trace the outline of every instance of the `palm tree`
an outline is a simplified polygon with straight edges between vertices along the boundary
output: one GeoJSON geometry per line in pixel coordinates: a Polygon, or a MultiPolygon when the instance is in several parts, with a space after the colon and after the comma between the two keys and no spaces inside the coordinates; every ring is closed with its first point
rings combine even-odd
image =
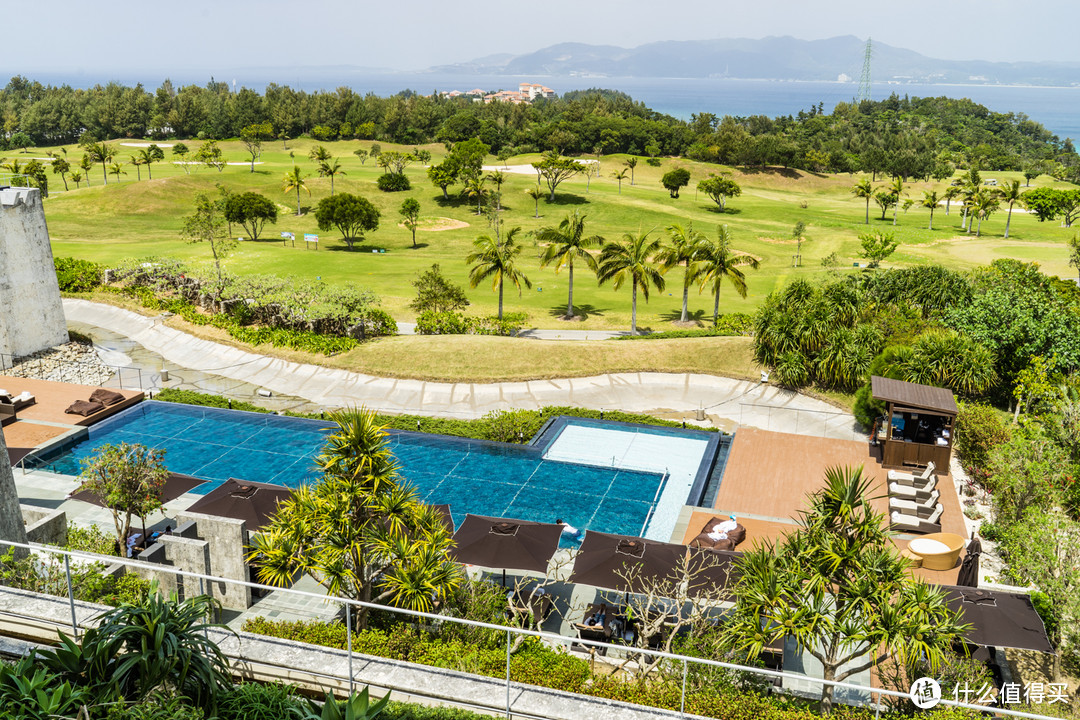
{"type": "Polygon", "coordinates": [[[1004,234],[1004,238],[1008,238],[1010,229],[1012,211],[1015,204],[1020,201],[1022,192],[1019,180],[1008,180],[998,191],[998,197],[1003,201],[1008,202],[1008,209],[1007,220],[1004,234]]]}
{"type": "Polygon", "coordinates": [[[858,198],[865,199],[866,207],[866,211],[865,224],[869,225],[869,204],[874,195],[874,190],[869,179],[864,178],[851,188],[851,193],[858,198]]]}
{"type": "Polygon", "coordinates": [[[963,205],[962,228],[970,233],[970,229],[971,209],[975,194],[981,189],[981,181],[978,171],[971,168],[963,178],[961,188],[961,194],[964,200],[963,205]]]}
{"type": "Polygon", "coordinates": [[[116,156],[116,149],[103,142],[92,142],[85,145],[86,154],[90,159],[91,163],[101,163],[103,171],[103,177],[106,185],[109,172],[106,167],[106,163],[112,161],[116,156]]]}
{"type": "Polygon", "coordinates": [[[297,216],[301,216],[300,201],[300,191],[305,190],[311,194],[304,181],[304,176],[298,166],[294,165],[290,171],[286,172],[284,176],[282,186],[283,192],[287,193],[295,191],[297,199],[297,216]]]}
{"type": "Polygon", "coordinates": [[[628,174],[627,170],[620,170],[612,173],[612,177],[618,181],[619,193],[621,195],[621,185],[622,181],[626,179],[628,174]]]}
{"type": "Polygon", "coordinates": [[[493,289],[499,289],[498,319],[503,320],[503,292],[505,283],[510,281],[521,292],[521,285],[531,290],[531,281],[515,266],[515,258],[524,248],[516,242],[516,236],[522,228],[516,227],[507,232],[505,238],[502,242],[487,235],[480,236],[474,242],[474,252],[466,256],[466,262],[473,265],[469,273],[470,285],[475,289],[484,280],[491,278],[493,289]]]}
{"type": "Polygon", "coordinates": [[[65,187],[65,191],[69,190],[67,182],[67,174],[71,171],[70,163],[64,158],[55,153],[47,153],[53,159],[52,164],[52,172],[61,176],[65,187]]]}
{"type": "Polygon", "coordinates": [[[141,181],[141,167],[144,163],[142,158],[137,154],[129,157],[129,163],[137,168],[137,181],[141,181]]]}
{"type": "Polygon", "coordinates": [[[71,179],[76,185],[77,189],[78,189],[82,180],[84,179],[82,171],[73,171],[71,174],[71,179]]]}
{"type": "Polygon", "coordinates": [[[623,164],[629,169],[630,173],[630,185],[633,186],[634,184],[634,170],[638,163],[638,158],[634,157],[629,157],[623,164]]]}
{"type": "Polygon", "coordinates": [[[495,184],[496,188],[497,211],[501,211],[501,186],[506,180],[506,175],[501,171],[497,170],[488,174],[487,180],[495,184]]]}
{"type": "Polygon", "coordinates": [[[688,290],[692,280],[689,267],[698,249],[699,242],[705,238],[702,234],[693,230],[692,223],[686,226],[676,223],[666,228],[670,244],[664,246],[656,256],[656,260],[662,265],[664,272],[680,264],[685,264],[686,268],[684,276],[680,322],[688,322],[688,290]]]}
{"type": "Polygon", "coordinates": [[[119,182],[119,176],[122,174],[128,174],[123,169],[121,163],[117,162],[112,162],[108,167],[108,174],[112,174],[116,177],[116,181],[119,182]]]}
{"type": "Polygon", "coordinates": [[[946,216],[950,214],[950,202],[960,196],[962,190],[957,186],[951,186],[946,188],[942,196],[946,203],[946,216]]]}
{"type": "Polygon", "coordinates": [[[151,167],[153,163],[164,159],[164,152],[155,144],[151,144],[149,147],[142,149],[138,153],[143,165],[147,166],[148,172],[148,179],[152,180],[152,171],[151,167]]]}
{"type": "Polygon", "coordinates": [[[887,186],[888,191],[897,197],[897,203],[893,206],[894,212],[893,223],[894,227],[897,223],[897,207],[903,192],[904,186],[903,179],[900,177],[894,177],[892,183],[887,186]]]}
{"type": "Polygon", "coordinates": [[[653,265],[652,259],[661,248],[660,239],[650,240],[648,232],[639,235],[625,234],[623,243],[611,242],[604,245],[599,259],[598,278],[601,285],[609,280],[613,281],[614,290],[618,290],[629,279],[632,289],[632,301],[631,334],[637,334],[636,319],[637,295],[640,288],[647,303],[650,288],[655,287],[659,292],[664,289],[665,283],[662,273],[653,265]]]}
{"type": "Polygon", "coordinates": [[[595,258],[587,249],[597,245],[601,245],[606,241],[600,236],[584,236],[585,215],[579,215],[576,210],[562,220],[557,228],[549,227],[541,228],[534,233],[539,242],[548,243],[540,258],[541,268],[554,262],[556,274],[564,265],[568,267],[569,284],[567,313],[565,319],[575,318],[573,302],[574,264],[575,257],[582,259],[590,269],[596,272],[598,268],[595,258]]]}
{"type": "Polygon", "coordinates": [[[540,199],[544,197],[546,193],[544,191],[539,185],[526,189],[525,193],[531,198],[534,199],[534,204],[535,212],[534,217],[538,219],[540,218],[538,211],[538,204],[540,199]]]}
{"type": "Polygon", "coordinates": [[[338,174],[344,175],[347,174],[342,168],[340,163],[335,159],[331,158],[320,162],[318,171],[319,177],[329,177],[331,181],[331,196],[334,196],[334,177],[338,174]]]}
{"type": "Polygon", "coordinates": [[[89,172],[92,168],[94,164],[94,160],[88,154],[84,154],[80,160],[79,165],[83,172],[87,183],[89,188],[90,185],[90,176],[89,172]]]}
{"type": "Polygon", "coordinates": [[[740,267],[745,265],[757,270],[759,266],[759,260],[752,255],[736,252],[731,248],[729,234],[726,226],[718,226],[716,241],[704,237],[700,240],[692,263],[688,268],[689,279],[700,283],[700,289],[710,286],[714,296],[714,327],[718,321],[720,291],[725,279],[731,284],[739,295],[745,299],[747,295],[746,277],[740,267]]]}
{"type": "Polygon", "coordinates": [[[464,190],[467,196],[476,199],[478,204],[477,216],[482,214],[482,201],[486,194],[485,181],[483,177],[478,176],[469,179],[466,183],[464,190]]]}
{"type": "Polygon", "coordinates": [[[934,211],[941,201],[936,191],[924,191],[923,193],[924,197],[920,204],[921,206],[930,210],[930,217],[928,229],[932,231],[933,215],[934,211]]]}
{"type": "Polygon", "coordinates": [[[322,144],[317,146],[313,147],[309,153],[309,158],[313,161],[317,163],[325,162],[331,159],[331,154],[322,144]]]}
{"type": "Polygon", "coordinates": [[[973,216],[978,218],[978,223],[976,236],[981,237],[981,223],[1000,207],[1000,203],[996,194],[985,189],[980,188],[975,194],[972,199],[972,210],[973,216]]]}

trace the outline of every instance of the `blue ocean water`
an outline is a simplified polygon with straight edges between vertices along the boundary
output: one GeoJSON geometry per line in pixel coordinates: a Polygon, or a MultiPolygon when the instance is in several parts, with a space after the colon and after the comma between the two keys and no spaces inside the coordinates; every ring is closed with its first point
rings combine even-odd
{"type": "MultiPolygon", "coordinates": [[[[463,521],[466,513],[547,522],[561,519],[578,529],[641,536],[664,479],[664,474],[545,460],[540,448],[490,443],[391,430],[391,449],[399,463],[402,477],[416,488],[421,499],[431,504],[450,504],[456,525],[463,521]]],[[[136,443],[166,450],[164,461],[169,470],[207,480],[193,492],[204,494],[231,477],[292,487],[318,479],[313,462],[332,423],[272,415],[145,401],[91,428],[88,435],[78,443],[42,456],[33,467],[67,475],[78,475],[82,459],[93,456],[103,444],[136,443]]]]}

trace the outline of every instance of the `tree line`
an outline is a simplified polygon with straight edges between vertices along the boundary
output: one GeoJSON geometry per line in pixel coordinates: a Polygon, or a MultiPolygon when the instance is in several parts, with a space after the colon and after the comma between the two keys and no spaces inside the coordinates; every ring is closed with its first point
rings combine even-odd
{"type": "Polygon", "coordinates": [[[687,122],[651,110],[623,93],[599,89],[568,93],[559,99],[539,99],[530,104],[478,103],[469,99],[419,95],[409,89],[387,98],[342,87],[330,92],[307,92],[271,83],[263,93],[211,80],[206,86],[188,85],[177,88],[167,79],[155,91],[113,83],[86,89],[46,86],[17,75],[0,92],[0,150],[122,138],[218,140],[243,137],[245,129],[262,128],[267,138],[285,139],[307,135],[319,141],[362,139],[415,145],[433,142],[454,143],[477,138],[496,152],[521,153],[551,151],[568,155],[626,153],[647,157],[674,156],[746,166],[779,166],[817,172],[865,172],[905,178],[948,177],[955,169],[1020,170],[1051,174],[1064,179],[1079,180],[1080,160],[1070,139],[1061,139],[1022,113],[996,113],[968,99],[899,97],[895,94],[884,100],[840,103],[828,114],[822,104],[794,115],[771,118],[761,115],[739,117],[697,113],[687,122]]]}

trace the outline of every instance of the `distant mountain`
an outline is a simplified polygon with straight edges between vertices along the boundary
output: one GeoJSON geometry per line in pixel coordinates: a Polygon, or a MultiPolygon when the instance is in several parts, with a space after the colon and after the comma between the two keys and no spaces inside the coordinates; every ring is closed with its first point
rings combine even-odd
{"type": "MultiPolygon", "coordinates": [[[[865,41],[852,35],[808,42],[790,37],[656,42],[629,49],[615,46],[564,42],[521,56],[496,55],[464,63],[431,68],[430,72],[550,76],[668,77],[689,78],[724,77],[747,79],[834,81],[843,76],[856,82],[861,78],[865,41]]],[[[875,42],[873,46],[872,75],[875,82],[1018,84],[1068,86],[1080,84],[1080,62],[1012,63],[981,61],[954,61],[929,58],[916,52],[875,42]]]]}

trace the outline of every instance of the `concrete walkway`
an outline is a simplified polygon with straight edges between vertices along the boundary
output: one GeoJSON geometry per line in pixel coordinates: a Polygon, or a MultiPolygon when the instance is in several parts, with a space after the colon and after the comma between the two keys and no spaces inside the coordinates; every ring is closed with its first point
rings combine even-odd
{"type": "Polygon", "coordinates": [[[472,383],[443,383],[379,377],[272,358],[202,339],[164,325],[160,318],[148,317],[113,306],[75,299],[63,300],[68,321],[100,327],[128,337],[178,367],[253,384],[277,394],[292,395],[328,408],[361,405],[384,412],[474,418],[499,409],[538,409],[545,406],[563,405],[654,414],[699,424],[711,424],[732,429],[738,424],[810,435],[852,439],[857,431],[852,416],[822,401],[766,384],[698,374],[624,373],[577,378],[482,384],[472,383]]]}

